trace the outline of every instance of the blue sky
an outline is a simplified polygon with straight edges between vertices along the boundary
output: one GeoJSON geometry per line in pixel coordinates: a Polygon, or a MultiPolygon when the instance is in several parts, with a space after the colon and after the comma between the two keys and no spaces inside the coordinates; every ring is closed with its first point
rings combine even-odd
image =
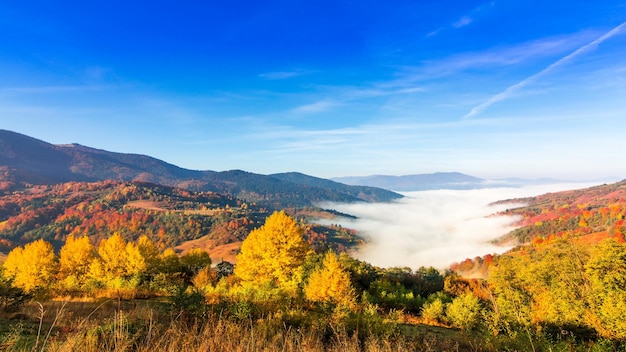
{"type": "Polygon", "coordinates": [[[404,174],[458,171],[485,178],[516,177],[551,177],[565,179],[626,178],[626,0],[588,1],[319,1],[147,2],[10,1],[0,3],[0,127],[55,143],[78,143],[106,150],[150,155],[185,168],[209,170],[241,169],[259,173],[298,171],[321,177],[379,174],[404,174]]]}

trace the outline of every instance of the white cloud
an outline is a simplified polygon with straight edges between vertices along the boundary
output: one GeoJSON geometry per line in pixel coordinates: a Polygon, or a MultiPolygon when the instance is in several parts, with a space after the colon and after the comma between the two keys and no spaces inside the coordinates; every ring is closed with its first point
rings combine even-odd
{"type": "Polygon", "coordinates": [[[533,83],[540,78],[548,74],[557,68],[573,60],[577,57],[593,50],[601,43],[621,33],[624,28],[626,28],[626,22],[624,22],[593,41],[580,47],[576,50],[553,63],[541,71],[509,87],[503,91],[491,97],[487,100],[471,109],[472,110],[463,117],[466,118],[470,118],[480,113],[495,103],[508,99],[523,88],[533,83]]]}

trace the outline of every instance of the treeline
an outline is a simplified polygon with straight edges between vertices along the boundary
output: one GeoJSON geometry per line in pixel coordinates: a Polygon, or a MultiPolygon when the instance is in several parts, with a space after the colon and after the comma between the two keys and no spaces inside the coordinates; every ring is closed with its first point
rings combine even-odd
{"type": "Polygon", "coordinates": [[[128,298],[147,297],[171,294],[177,287],[191,285],[194,280],[202,271],[206,277],[211,269],[211,259],[208,253],[199,249],[193,249],[180,257],[171,247],[162,251],[146,236],[142,236],[135,242],[126,242],[118,233],[101,241],[96,248],[87,236],[79,237],[69,236],[57,255],[50,243],[40,239],[13,250],[9,253],[3,264],[3,281],[23,290],[25,294],[41,298],[58,297],[109,297],[128,298]]]}

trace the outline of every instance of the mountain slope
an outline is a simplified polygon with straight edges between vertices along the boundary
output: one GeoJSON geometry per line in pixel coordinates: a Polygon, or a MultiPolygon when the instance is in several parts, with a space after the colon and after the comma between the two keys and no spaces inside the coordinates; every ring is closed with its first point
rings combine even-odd
{"type": "Polygon", "coordinates": [[[377,187],[397,191],[413,191],[445,188],[454,189],[465,189],[478,187],[482,186],[485,180],[468,175],[456,172],[450,172],[446,173],[420,174],[399,176],[377,175],[358,177],[342,177],[332,178],[332,180],[350,185],[377,187]]]}
{"type": "Polygon", "coordinates": [[[0,191],[19,188],[29,184],[53,184],[72,181],[100,181],[110,179],[120,181],[141,181],[182,188],[195,191],[210,191],[228,194],[250,202],[258,202],[274,207],[306,206],[323,201],[352,202],[359,201],[384,201],[402,196],[381,191],[376,193],[369,189],[351,189],[347,192],[339,188],[321,184],[317,186],[291,182],[270,176],[256,174],[237,170],[220,172],[188,170],[145,155],[117,153],[92,148],[76,144],[54,145],[15,132],[0,130],[0,191]]]}
{"type": "MultiPolygon", "coordinates": [[[[248,203],[233,197],[213,192],[193,192],[178,188],[143,182],[124,182],[107,180],[96,182],[73,182],[35,186],[0,196],[0,256],[17,246],[42,238],[59,247],[68,236],[89,236],[94,243],[115,233],[119,234],[127,240],[135,241],[140,235],[146,235],[161,247],[180,246],[200,246],[210,252],[223,247],[236,252],[251,230],[260,226],[271,212],[267,207],[248,203]]],[[[348,229],[309,223],[304,235],[313,248],[324,251],[330,248],[343,250],[362,243],[356,234],[348,229]]],[[[297,212],[299,219],[311,219],[303,209],[297,212]]],[[[332,218],[333,213],[317,210],[321,214],[332,218]]]]}
{"type": "Polygon", "coordinates": [[[354,197],[370,201],[388,201],[399,198],[396,193],[383,189],[374,187],[349,185],[325,179],[319,178],[296,172],[292,172],[288,173],[271,174],[270,176],[282,180],[310,187],[316,187],[325,189],[329,189],[353,196],[354,197]]]}

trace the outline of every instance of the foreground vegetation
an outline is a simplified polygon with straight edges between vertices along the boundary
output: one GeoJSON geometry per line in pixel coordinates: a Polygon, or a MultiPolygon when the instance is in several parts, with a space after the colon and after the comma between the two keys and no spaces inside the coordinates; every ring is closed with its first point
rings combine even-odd
{"type": "Polygon", "coordinates": [[[542,241],[534,240],[504,255],[489,257],[485,279],[465,279],[451,271],[442,273],[432,268],[378,268],[341,253],[313,247],[305,240],[303,226],[284,212],[277,212],[267,218],[264,225],[252,231],[243,243],[235,266],[223,261],[213,266],[207,252],[197,249],[180,256],[172,250],[161,248],[146,235],[129,242],[117,233],[100,241],[96,247],[87,236],[69,236],[57,252],[49,242],[38,240],[12,250],[4,261],[0,277],[1,313],[0,345],[3,349],[21,351],[32,350],[169,351],[187,349],[205,351],[309,350],[376,351],[455,351],[459,350],[510,351],[626,351],[626,247],[620,222],[626,215],[623,199],[613,191],[609,211],[604,206],[556,207],[552,209],[579,209],[561,213],[573,216],[579,211],[578,228],[585,228],[593,220],[597,231],[603,223],[610,229],[594,240],[580,241],[587,233],[564,232],[557,236],[544,235],[542,241]]]}

